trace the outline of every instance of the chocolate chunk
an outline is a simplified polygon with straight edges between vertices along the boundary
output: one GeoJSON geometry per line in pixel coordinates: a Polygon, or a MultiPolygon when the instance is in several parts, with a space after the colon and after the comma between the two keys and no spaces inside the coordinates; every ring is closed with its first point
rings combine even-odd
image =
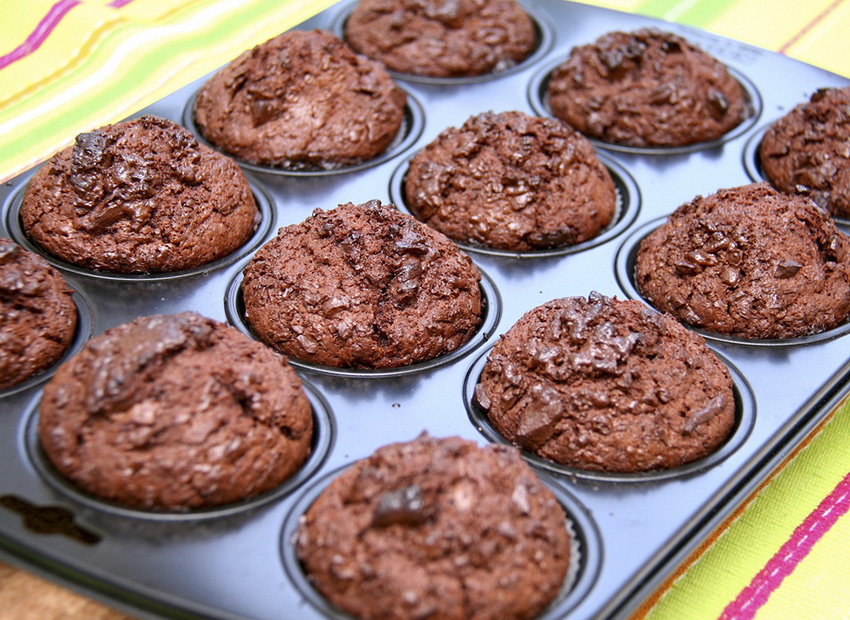
{"type": "Polygon", "coordinates": [[[383,527],[395,524],[410,526],[418,525],[426,521],[429,515],[426,509],[421,489],[416,485],[411,485],[399,490],[384,493],[381,497],[375,510],[372,524],[376,527],[383,527]]]}

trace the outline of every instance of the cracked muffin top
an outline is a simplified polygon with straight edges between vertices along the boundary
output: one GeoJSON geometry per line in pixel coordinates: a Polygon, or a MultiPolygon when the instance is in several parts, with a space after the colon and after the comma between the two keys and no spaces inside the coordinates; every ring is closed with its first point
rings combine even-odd
{"type": "Polygon", "coordinates": [[[548,85],[549,102],[553,113],[585,135],[609,143],[637,147],[678,147],[718,139],[753,114],[745,90],[729,73],[725,65],[679,36],[653,29],[641,29],[633,32],[614,32],[604,35],[591,44],[575,47],[565,61],[552,72],[548,85]]]}
{"type": "Polygon", "coordinates": [[[242,286],[246,320],[262,340],[287,355],[307,362],[336,367],[363,368],[392,368],[425,361],[457,349],[470,339],[480,323],[482,308],[479,271],[468,256],[449,239],[395,208],[375,200],[359,205],[349,203],[327,211],[318,209],[302,223],[281,228],[276,237],[263,246],[245,268],[242,286]]]}
{"type": "Polygon", "coordinates": [[[828,213],[806,198],[778,192],[767,183],[757,183],[719,191],[706,197],[698,196],[672,213],[664,224],[641,241],[636,263],[636,285],[641,294],[656,308],[670,313],[686,324],[720,334],[752,339],[786,339],[818,333],[845,323],[850,315],[850,240],[831,220],[828,213]]]}
{"type": "Polygon", "coordinates": [[[42,166],[29,182],[20,209],[24,231],[48,253],[76,266],[109,272],[133,274],[173,272],[198,267],[219,259],[239,249],[253,236],[261,217],[247,179],[233,160],[199,143],[191,133],[168,119],[146,116],[77,135],[75,144],[61,151],[42,166]]]}
{"type": "Polygon", "coordinates": [[[332,169],[367,161],[382,153],[393,141],[402,126],[407,96],[395,83],[382,64],[358,54],[332,33],[320,30],[304,31],[292,30],[277,36],[245,52],[219,71],[201,88],[194,105],[195,122],[202,135],[216,147],[245,162],[284,169],[332,169]]]}
{"type": "Polygon", "coordinates": [[[509,441],[547,460],[583,470],[626,473],[675,468],[711,454],[726,440],[735,423],[735,400],[729,371],[699,336],[683,327],[672,316],[661,314],[636,300],[616,300],[593,292],[588,298],[574,297],[553,300],[526,313],[493,347],[475,390],[475,402],[484,410],[494,427],[509,441]]]}
{"type": "Polygon", "coordinates": [[[412,618],[468,618],[478,620],[526,620],[536,617],[558,594],[564,584],[571,560],[575,558],[564,510],[514,448],[502,445],[479,446],[460,437],[434,438],[424,434],[413,441],[385,445],[335,478],[300,519],[295,540],[296,552],[311,583],[336,607],[362,620],[406,620],[412,618]]]}
{"type": "Polygon", "coordinates": [[[229,326],[191,312],[174,315],[153,315],[111,328],[89,341],[79,353],[62,366],[44,389],[38,427],[39,440],[47,456],[59,472],[82,489],[98,497],[139,509],[178,512],[235,502],[271,490],[295,473],[309,456],[313,430],[312,410],[299,378],[282,356],[229,326]]]}
{"type": "Polygon", "coordinates": [[[383,63],[390,69],[405,74],[442,78],[469,77],[499,72],[520,63],[533,52],[537,44],[534,22],[518,3],[513,0],[360,0],[346,21],[345,40],[357,51],[383,63]]]}

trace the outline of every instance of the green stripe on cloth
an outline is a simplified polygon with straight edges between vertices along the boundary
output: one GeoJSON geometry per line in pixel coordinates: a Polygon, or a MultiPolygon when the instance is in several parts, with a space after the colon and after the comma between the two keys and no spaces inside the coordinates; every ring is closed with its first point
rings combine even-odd
{"type": "Polygon", "coordinates": [[[737,0],[648,0],[637,5],[635,10],[640,13],[659,17],[668,21],[673,21],[697,27],[704,27],[719,16],[731,6],[737,3],[737,0]]]}
{"type": "MultiPolygon", "coordinates": [[[[850,403],[848,399],[799,454],[753,497],[743,511],[702,555],[679,577],[646,615],[646,620],[666,620],[676,618],[719,618],[730,603],[738,597],[783,546],[795,535],[795,531],[842,482],[850,470],[850,403]]],[[[849,548],[832,546],[850,538],[850,518],[845,516],[836,522],[757,611],[756,620],[779,620],[805,618],[824,620],[846,620],[850,614],[847,594],[848,566],[834,563],[835,550],[849,548]],[[812,600],[811,591],[833,595],[833,600],[812,600]],[[793,608],[780,603],[791,600],[796,601],[793,608]],[[829,562],[829,570],[824,570],[824,562],[829,562]]]]}

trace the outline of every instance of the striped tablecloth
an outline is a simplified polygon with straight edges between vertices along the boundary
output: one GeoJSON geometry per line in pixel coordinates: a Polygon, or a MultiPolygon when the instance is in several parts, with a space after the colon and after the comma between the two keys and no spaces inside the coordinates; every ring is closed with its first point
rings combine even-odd
{"type": "MultiPolygon", "coordinates": [[[[329,0],[0,0],[0,181],[8,180],[71,143],[76,133],[122,119],[227,62],[238,53],[289,28],[335,3],[329,0]]],[[[653,620],[688,618],[783,619],[808,618],[846,620],[850,617],[850,508],[850,403],[843,404],[788,460],[786,464],[756,492],[647,604],[640,614],[653,620]]],[[[590,4],[680,22],[790,56],[850,77],[850,0],[592,0],[590,4]]],[[[0,617],[5,618],[3,594],[0,589],[0,617]]]]}

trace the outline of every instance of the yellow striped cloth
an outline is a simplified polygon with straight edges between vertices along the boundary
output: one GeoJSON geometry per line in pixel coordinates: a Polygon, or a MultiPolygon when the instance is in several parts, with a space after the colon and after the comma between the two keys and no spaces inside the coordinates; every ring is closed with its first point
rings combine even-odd
{"type": "Polygon", "coordinates": [[[786,464],[734,513],[728,520],[644,606],[632,619],[661,620],[696,618],[731,620],[845,620],[850,617],[850,560],[847,556],[850,538],[850,454],[850,400],[845,400],[809,439],[788,458],[786,464]]]}
{"type": "MultiPolygon", "coordinates": [[[[285,30],[335,3],[329,0],[1,0],[0,15],[0,180],[7,180],[52,155],[82,131],[122,119],[227,62],[238,53],[285,30]]],[[[653,620],[689,618],[781,619],[814,618],[830,620],[850,619],[850,560],[845,552],[850,546],[850,474],[850,404],[843,405],[781,471],[762,487],[639,614],[653,620]]],[[[585,3],[676,21],[787,55],[850,77],[850,0],[635,0],[589,0],[585,3]]]]}
{"type": "MultiPolygon", "coordinates": [[[[0,10],[0,181],[7,180],[50,156],[80,132],[121,119],[227,62],[240,52],[287,29],[333,4],[332,0],[64,0],[2,0],[0,10]]],[[[655,0],[595,0],[588,3],[684,23],[788,55],[850,77],[850,19],[850,1],[840,0],[655,0]]]]}
{"type": "Polygon", "coordinates": [[[118,121],[231,60],[239,53],[295,25],[333,4],[333,0],[4,0],[0,5],[0,180],[7,180],[71,143],[76,134],[107,123],[118,121]]]}

